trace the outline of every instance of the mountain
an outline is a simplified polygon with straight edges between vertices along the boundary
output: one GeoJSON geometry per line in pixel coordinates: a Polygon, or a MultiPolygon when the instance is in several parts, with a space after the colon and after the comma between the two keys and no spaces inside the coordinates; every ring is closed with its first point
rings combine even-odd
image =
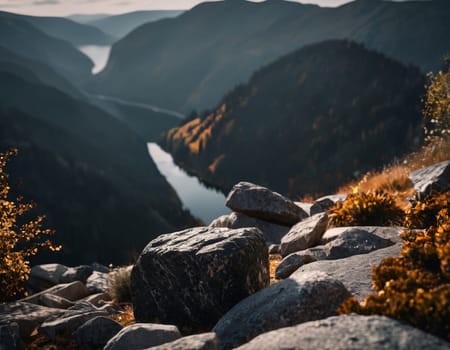
{"type": "Polygon", "coordinates": [[[22,15],[0,11],[0,18],[4,19],[7,18],[18,19],[23,20],[50,36],[70,42],[73,46],[90,45],[110,45],[115,39],[111,36],[106,34],[99,29],[97,27],[79,23],[66,18],[56,17],[43,17],[22,15]]]}
{"type": "Polygon", "coordinates": [[[315,42],[332,39],[350,39],[386,54],[404,63],[417,65],[425,72],[440,67],[442,56],[450,51],[450,25],[450,2],[444,0],[395,2],[376,0],[358,0],[336,8],[325,8],[286,1],[272,0],[257,3],[241,0],[203,3],[177,17],[143,25],[114,44],[108,64],[102,72],[96,76],[96,81],[90,88],[105,94],[157,105],[187,113],[212,107],[219,102],[224,93],[248,79],[255,70],[294,50],[315,42]]]}
{"type": "Polygon", "coordinates": [[[30,24],[19,16],[11,16],[4,13],[0,15],[0,46],[14,54],[24,58],[39,62],[51,67],[59,74],[74,85],[80,84],[88,79],[93,65],[91,60],[66,41],[55,38],[46,34],[30,24]]]}
{"type": "Polygon", "coordinates": [[[362,45],[347,41],[328,41],[307,46],[284,57],[256,72],[247,84],[239,86],[226,95],[212,112],[200,115],[167,132],[161,143],[166,150],[170,151],[177,163],[189,172],[198,175],[203,181],[227,192],[238,181],[249,181],[267,186],[279,192],[293,196],[330,193],[357,175],[384,165],[407,152],[416,144],[421,132],[420,96],[424,93],[424,77],[417,68],[406,66],[379,53],[367,50],[362,45]]]}
{"type": "Polygon", "coordinates": [[[67,94],[77,98],[81,98],[83,94],[66,79],[61,76],[44,63],[36,61],[17,55],[10,51],[0,46],[0,71],[5,72],[9,72],[29,80],[34,75],[35,81],[40,82],[46,85],[51,86],[66,93],[67,94]]]}
{"type": "Polygon", "coordinates": [[[154,22],[164,18],[171,18],[179,15],[184,12],[180,10],[155,10],[153,11],[138,11],[117,15],[107,16],[86,21],[86,24],[94,26],[116,38],[122,38],[136,28],[145,23],[154,22]]]}
{"type": "Polygon", "coordinates": [[[11,179],[19,185],[18,191],[27,200],[34,200],[38,205],[38,211],[47,215],[46,225],[56,229],[55,241],[64,245],[63,253],[50,259],[70,265],[95,261],[118,264],[128,263],[135,252],[140,251],[150,239],[160,234],[194,225],[197,221],[184,209],[175,192],[159,172],[147,152],[146,144],[122,122],[95,106],[44,83],[32,71],[17,64],[8,71],[9,66],[3,65],[0,71],[0,151],[17,146],[20,155],[10,163],[11,179]]]}

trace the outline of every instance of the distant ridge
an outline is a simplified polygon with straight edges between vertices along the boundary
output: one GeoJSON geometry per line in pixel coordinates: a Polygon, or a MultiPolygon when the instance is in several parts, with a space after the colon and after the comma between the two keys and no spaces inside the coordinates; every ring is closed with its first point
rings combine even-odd
{"type": "Polygon", "coordinates": [[[165,18],[169,18],[176,17],[185,11],[182,10],[154,10],[150,11],[137,11],[123,14],[103,16],[100,18],[89,20],[85,23],[96,27],[114,37],[119,39],[138,27],[143,24],[153,22],[165,18]]]}
{"type": "Polygon", "coordinates": [[[357,175],[384,165],[410,151],[415,145],[421,133],[420,97],[423,92],[424,78],[418,69],[405,66],[379,53],[368,50],[361,45],[347,41],[328,41],[306,46],[257,71],[247,83],[237,87],[227,94],[211,112],[192,117],[180,126],[167,132],[161,143],[173,156],[178,165],[226,193],[238,181],[248,181],[266,186],[293,197],[331,193],[357,175]]]}
{"type": "Polygon", "coordinates": [[[450,1],[415,1],[399,2],[358,0],[336,8],[328,8],[285,1],[248,2],[227,0],[228,1],[203,3],[177,17],[143,25],[132,32],[113,46],[108,64],[96,78],[91,88],[101,93],[162,106],[169,109],[179,110],[187,114],[194,109],[202,111],[217,104],[224,93],[238,84],[246,81],[255,70],[296,49],[308,44],[330,39],[350,39],[379,51],[404,63],[417,65],[424,72],[440,68],[442,56],[450,52],[450,1]]]}

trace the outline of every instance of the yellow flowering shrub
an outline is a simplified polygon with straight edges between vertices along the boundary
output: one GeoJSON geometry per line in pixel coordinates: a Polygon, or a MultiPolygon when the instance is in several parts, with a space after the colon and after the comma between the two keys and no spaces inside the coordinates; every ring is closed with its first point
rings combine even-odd
{"type": "Polygon", "coordinates": [[[362,192],[350,194],[343,202],[338,202],[331,210],[331,224],[338,227],[343,226],[383,226],[387,225],[398,224],[402,222],[404,215],[403,210],[398,206],[394,197],[390,194],[378,191],[374,192],[370,191],[366,193],[362,192]]]}
{"type": "Polygon", "coordinates": [[[11,188],[9,184],[9,176],[4,169],[9,159],[17,154],[17,150],[13,149],[4,153],[0,153],[0,302],[8,301],[23,295],[24,291],[24,283],[29,277],[30,271],[29,258],[37,254],[40,249],[47,248],[51,250],[60,250],[61,246],[54,246],[50,240],[44,238],[54,233],[54,231],[49,229],[42,229],[42,223],[45,216],[39,216],[35,218],[29,218],[29,211],[36,207],[34,203],[24,203],[22,198],[12,199],[10,194],[11,188]]]}
{"type": "Polygon", "coordinates": [[[405,321],[419,328],[450,340],[450,219],[447,206],[437,213],[434,224],[424,231],[408,229],[402,233],[403,245],[400,257],[388,257],[378,266],[373,269],[373,289],[378,293],[367,296],[361,305],[354,297],[347,300],[340,308],[340,313],[349,313],[354,312],[367,315],[378,314],[405,321]]]}

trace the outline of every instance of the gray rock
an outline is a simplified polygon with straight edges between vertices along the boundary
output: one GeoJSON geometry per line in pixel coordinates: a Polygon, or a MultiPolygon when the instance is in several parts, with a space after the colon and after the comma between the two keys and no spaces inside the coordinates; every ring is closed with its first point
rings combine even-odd
{"type": "Polygon", "coordinates": [[[34,304],[22,302],[14,302],[16,303],[0,304],[0,324],[13,323],[18,323],[21,338],[26,338],[44,321],[50,317],[62,315],[66,310],[51,308],[34,304]]]}
{"type": "Polygon", "coordinates": [[[95,271],[104,273],[108,273],[111,272],[110,268],[102,264],[95,262],[91,264],[91,266],[94,272],[95,271]]]}
{"type": "Polygon", "coordinates": [[[131,275],[131,288],[135,319],[139,322],[150,322],[155,321],[174,324],[184,331],[188,332],[209,330],[223,314],[239,301],[269,284],[268,253],[263,234],[256,228],[231,229],[221,228],[199,227],[160,236],[148,244],[139,257],[131,275]]]}
{"type": "Polygon", "coordinates": [[[106,316],[114,312],[115,310],[103,308],[97,308],[89,302],[84,301],[80,301],[70,308],[63,314],[56,317],[54,316],[48,318],[41,325],[39,329],[42,332],[48,335],[50,339],[54,339],[58,334],[65,333],[72,333],[87,321],[99,316],[106,316]]]}
{"type": "Polygon", "coordinates": [[[30,273],[30,278],[38,279],[49,282],[53,285],[60,284],[61,282],[61,276],[69,269],[66,265],[56,264],[49,264],[37,265],[32,267],[30,273]]]}
{"type": "Polygon", "coordinates": [[[70,283],[76,281],[80,281],[84,283],[85,283],[89,276],[93,273],[93,269],[91,266],[87,265],[80,265],[82,266],[68,268],[61,276],[59,283],[70,283]]]}
{"type": "Polygon", "coordinates": [[[181,338],[172,342],[157,346],[149,348],[148,350],[152,349],[153,350],[219,350],[219,345],[217,337],[215,333],[211,332],[209,333],[198,334],[181,338]]]}
{"type": "Polygon", "coordinates": [[[119,332],[123,329],[123,326],[117,322],[109,318],[103,316],[99,316],[89,320],[79,327],[76,332],[75,335],[76,340],[79,347],[92,349],[95,348],[103,348],[111,338],[112,338],[119,332]]]}
{"type": "Polygon", "coordinates": [[[299,202],[294,202],[294,203],[305,211],[308,215],[309,216],[311,216],[311,208],[313,205],[313,203],[299,202]]]}
{"type": "Polygon", "coordinates": [[[423,197],[429,194],[433,191],[443,191],[449,188],[450,184],[450,160],[435,164],[431,166],[411,172],[409,176],[419,197],[423,197]]]}
{"type": "Polygon", "coordinates": [[[246,182],[241,182],[233,187],[226,200],[226,206],[232,209],[233,211],[238,212],[267,221],[282,225],[293,225],[305,218],[309,216],[305,211],[298,206],[292,201],[284,197],[280,194],[261,186],[246,182]]]}
{"type": "Polygon", "coordinates": [[[366,254],[376,250],[388,247],[394,244],[391,240],[380,237],[370,232],[358,230],[349,230],[349,231],[342,233],[339,237],[325,245],[326,255],[327,259],[340,259],[359,254],[366,254]]]}
{"type": "Polygon", "coordinates": [[[402,242],[400,235],[404,228],[398,227],[389,227],[367,226],[354,226],[350,227],[340,227],[332,228],[327,230],[322,237],[321,243],[325,244],[337,238],[343,234],[347,232],[364,231],[385,239],[387,239],[393,242],[402,242]]]}
{"type": "Polygon", "coordinates": [[[242,301],[230,310],[216,325],[212,330],[217,334],[221,349],[230,349],[243,343],[262,333],[279,328],[328,317],[337,314],[336,310],[350,295],[341,282],[321,272],[314,272],[298,275],[294,278],[289,278],[260,291],[242,301]]]}
{"type": "Polygon", "coordinates": [[[270,254],[280,254],[281,250],[280,249],[280,245],[278,244],[271,244],[268,248],[269,255],[270,254]]]}
{"type": "Polygon", "coordinates": [[[309,248],[320,243],[322,236],[326,230],[328,223],[328,217],[326,213],[320,213],[300,222],[291,228],[291,230],[282,238],[280,248],[282,257],[284,257],[294,252],[309,248]]]}
{"type": "Polygon", "coordinates": [[[20,332],[18,323],[12,323],[0,325],[0,350],[24,350],[25,347],[20,337],[20,332]]]}
{"type": "Polygon", "coordinates": [[[255,218],[250,217],[244,214],[234,212],[230,214],[222,216],[212,222],[209,226],[212,227],[225,227],[235,229],[240,228],[251,227],[255,227],[261,230],[264,234],[267,244],[273,243],[278,244],[280,243],[282,237],[289,231],[290,227],[275,224],[262,220],[255,218]]]}
{"type": "Polygon", "coordinates": [[[84,300],[89,302],[96,306],[99,306],[104,304],[104,302],[110,301],[112,300],[111,296],[107,293],[96,293],[98,294],[93,294],[83,299],[84,300]]]}
{"type": "Polygon", "coordinates": [[[293,327],[284,328],[260,335],[248,343],[238,348],[240,350],[319,350],[359,350],[364,349],[407,350],[419,350],[428,349],[439,350],[450,349],[450,343],[442,339],[398,321],[384,316],[364,316],[352,314],[347,316],[331,317],[323,320],[304,323],[293,327]]]}
{"type": "Polygon", "coordinates": [[[138,323],[124,328],[112,338],[108,342],[104,348],[104,350],[133,350],[144,349],[173,341],[182,337],[176,326],[168,325],[138,323]]]}
{"type": "Polygon", "coordinates": [[[299,254],[299,252],[295,252],[285,257],[280,263],[276,269],[275,273],[275,277],[279,279],[283,279],[288,277],[300,267],[306,264],[311,263],[318,260],[314,256],[306,254],[299,254]]]}
{"type": "Polygon", "coordinates": [[[68,299],[55,295],[47,293],[43,293],[45,294],[40,295],[39,302],[39,304],[45,306],[53,308],[66,309],[74,305],[74,302],[68,300],[68,299]]]}
{"type": "Polygon", "coordinates": [[[40,299],[43,294],[50,294],[58,296],[69,300],[70,301],[74,301],[79,300],[89,295],[90,293],[86,287],[83,283],[79,281],[74,282],[65,284],[60,284],[52,287],[39,293],[37,293],[21,300],[21,301],[25,302],[30,303],[40,304],[40,299]]]}
{"type": "Polygon", "coordinates": [[[347,196],[346,194],[338,194],[336,195],[330,195],[322,197],[316,200],[310,209],[311,216],[326,211],[335,205],[336,203],[341,202],[345,200],[347,196]]]}
{"type": "Polygon", "coordinates": [[[377,250],[367,254],[357,255],[343,259],[341,259],[337,262],[334,260],[326,260],[314,262],[301,267],[290,276],[290,278],[301,278],[302,275],[317,271],[322,271],[342,282],[349,291],[361,301],[368,294],[372,292],[371,288],[372,282],[372,268],[380,264],[382,260],[389,256],[399,256],[402,245],[398,243],[387,248],[377,250]]]}
{"type": "Polygon", "coordinates": [[[275,274],[276,278],[285,278],[289,276],[299,268],[304,265],[320,260],[333,260],[346,258],[354,255],[365,254],[394,245],[396,243],[365,230],[347,228],[339,234],[336,238],[325,245],[318,246],[290,254],[283,259],[277,268],[275,274]]]}
{"type": "Polygon", "coordinates": [[[109,290],[110,284],[110,272],[102,272],[94,271],[88,278],[86,282],[86,286],[89,292],[92,293],[105,293],[109,290]]]}
{"type": "Polygon", "coordinates": [[[73,312],[67,315],[64,315],[59,318],[51,320],[52,321],[47,320],[41,324],[39,328],[39,332],[44,333],[51,339],[54,340],[58,334],[68,333],[71,334],[79,327],[87,321],[98,316],[105,316],[109,314],[106,312],[96,311],[98,312],[73,312]]]}

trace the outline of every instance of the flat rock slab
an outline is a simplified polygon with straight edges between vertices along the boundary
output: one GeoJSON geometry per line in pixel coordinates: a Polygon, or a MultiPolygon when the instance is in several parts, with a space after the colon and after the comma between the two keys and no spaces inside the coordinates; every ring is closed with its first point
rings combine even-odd
{"type": "Polygon", "coordinates": [[[43,322],[50,317],[62,315],[67,310],[52,308],[24,302],[14,302],[16,303],[0,304],[0,323],[17,323],[19,327],[21,337],[26,338],[43,322]]]}
{"type": "Polygon", "coordinates": [[[32,295],[28,297],[21,300],[21,301],[31,303],[39,304],[41,296],[45,294],[50,294],[58,296],[66,299],[70,301],[74,301],[82,299],[90,294],[91,294],[83,283],[79,281],[75,281],[75,282],[57,285],[38,293],[32,295]]]}
{"type": "Polygon", "coordinates": [[[318,244],[320,244],[322,237],[326,230],[328,223],[328,217],[326,213],[319,213],[300,222],[291,228],[287,234],[282,238],[280,248],[282,257],[284,257],[294,252],[306,249],[318,244]]]}
{"type": "Polygon", "coordinates": [[[428,167],[411,172],[409,176],[419,197],[423,197],[430,194],[433,191],[444,191],[450,187],[450,160],[448,161],[441,162],[428,167]]]}
{"type": "Polygon", "coordinates": [[[387,248],[377,250],[367,254],[357,255],[336,261],[337,260],[323,260],[304,265],[293,273],[289,278],[299,278],[304,274],[308,274],[315,271],[321,271],[326,273],[343,283],[350,292],[362,302],[365,296],[373,292],[371,288],[372,282],[372,268],[380,264],[382,260],[389,256],[399,256],[402,245],[398,243],[387,248]]]}
{"type": "Polygon", "coordinates": [[[236,212],[240,212],[249,216],[282,225],[293,225],[309,216],[306,212],[292,201],[286,198],[280,194],[272,191],[264,187],[247,182],[241,182],[233,187],[228,196],[226,202],[226,206],[236,212]]]}
{"type": "Polygon", "coordinates": [[[99,316],[89,320],[80,326],[76,331],[75,336],[77,343],[80,348],[103,348],[111,338],[112,338],[123,329],[123,326],[117,322],[109,318],[103,316],[99,316]]]}
{"type": "Polygon", "coordinates": [[[377,236],[381,238],[387,239],[393,242],[402,242],[400,235],[404,228],[400,227],[392,227],[370,226],[350,226],[348,227],[341,227],[331,228],[326,231],[322,237],[321,243],[324,244],[336,239],[342,235],[348,232],[367,232],[377,236]]]}
{"type": "Polygon", "coordinates": [[[182,336],[176,326],[157,324],[137,323],[135,324],[124,328],[112,338],[108,342],[104,348],[104,350],[120,350],[145,349],[166,343],[179,339],[182,336]]]}
{"type": "Polygon", "coordinates": [[[265,237],[267,244],[279,244],[283,236],[287,234],[291,227],[276,224],[272,223],[259,219],[250,217],[244,214],[234,212],[230,214],[222,216],[212,222],[209,226],[212,227],[225,227],[235,229],[240,228],[251,227],[255,227],[261,230],[265,237]]]}
{"type": "Polygon", "coordinates": [[[160,236],[148,244],[139,257],[131,275],[131,288],[135,319],[139,322],[154,322],[174,324],[185,333],[209,331],[221,316],[242,299],[269,285],[268,254],[266,243],[262,232],[256,228],[231,229],[223,228],[199,227],[160,236]]]}
{"type": "Polygon", "coordinates": [[[279,328],[328,317],[337,314],[337,309],[350,294],[341,282],[321,272],[312,272],[296,276],[275,284],[258,292],[242,301],[230,310],[216,325],[213,330],[218,336],[221,349],[231,349],[248,341],[258,335],[279,328]]]}
{"type": "Polygon", "coordinates": [[[388,239],[383,238],[368,231],[362,230],[346,230],[325,245],[315,247],[293,253],[285,257],[277,267],[275,274],[276,278],[286,278],[300,267],[307,264],[320,260],[334,260],[346,258],[354,255],[365,254],[394,245],[395,243],[388,239]]]}
{"type": "Polygon", "coordinates": [[[215,333],[211,332],[209,333],[198,334],[181,338],[172,342],[167,343],[147,349],[148,350],[152,349],[153,350],[219,350],[219,346],[218,339],[215,333]]]}
{"type": "Polygon", "coordinates": [[[439,350],[450,349],[450,343],[442,339],[406,324],[393,319],[382,316],[372,316],[350,315],[348,316],[331,317],[323,320],[304,323],[296,326],[277,330],[260,335],[248,343],[238,348],[240,350],[356,350],[368,349],[387,350],[421,350],[428,349],[439,350]]]}

